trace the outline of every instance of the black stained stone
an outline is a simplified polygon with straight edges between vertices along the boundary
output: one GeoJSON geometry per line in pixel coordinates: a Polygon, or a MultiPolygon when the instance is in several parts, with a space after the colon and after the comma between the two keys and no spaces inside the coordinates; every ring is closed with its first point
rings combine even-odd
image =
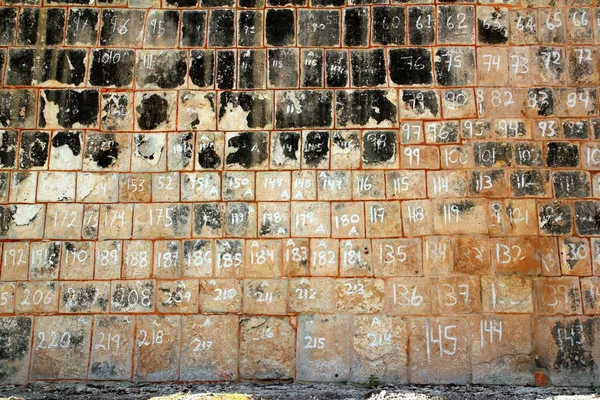
{"type": "Polygon", "coordinates": [[[514,148],[515,158],[515,162],[517,166],[522,166],[539,167],[543,165],[542,158],[543,160],[541,147],[536,146],[533,143],[522,142],[518,143],[515,143],[514,148]]]}
{"type": "Polygon", "coordinates": [[[27,169],[35,167],[43,167],[46,163],[48,159],[50,134],[48,132],[32,131],[26,131],[21,133],[20,154],[20,160],[19,167],[22,169],[27,169]]]}
{"type": "Polygon", "coordinates": [[[282,48],[268,49],[268,57],[269,61],[268,66],[268,77],[270,86],[275,87],[296,87],[298,80],[298,53],[297,49],[282,48]]]}
{"type": "Polygon", "coordinates": [[[264,87],[265,81],[265,73],[264,75],[266,54],[264,50],[241,50],[239,53],[239,70],[238,74],[239,78],[238,84],[239,88],[243,89],[260,88],[264,87]]]}
{"type": "Polygon", "coordinates": [[[433,83],[433,76],[430,50],[426,48],[405,48],[401,49],[391,49],[389,52],[389,64],[390,78],[393,83],[397,85],[429,85],[433,83]]]}
{"type": "Polygon", "coordinates": [[[572,211],[568,204],[557,201],[554,201],[550,203],[542,205],[539,209],[539,220],[540,230],[546,234],[555,235],[566,235],[570,234],[572,227],[572,211]]]}
{"type": "Polygon", "coordinates": [[[549,167],[577,167],[579,164],[580,156],[579,151],[579,147],[575,144],[559,142],[549,142],[547,145],[546,158],[546,162],[549,167]]]}
{"type": "Polygon", "coordinates": [[[577,231],[580,235],[600,235],[600,202],[594,201],[577,201],[574,203],[575,219],[577,231]]]}
{"type": "Polygon", "coordinates": [[[204,169],[213,169],[218,168],[221,164],[221,158],[215,150],[214,142],[204,145],[199,146],[197,154],[197,161],[199,166],[204,169]]]}
{"type": "Polygon", "coordinates": [[[302,6],[307,4],[307,0],[267,0],[268,7],[269,6],[288,6],[286,5],[295,6],[302,6]]]}
{"type": "Polygon", "coordinates": [[[264,7],[264,0],[238,0],[238,7],[243,8],[260,8],[264,7]]]}
{"type": "Polygon", "coordinates": [[[300,138],[300,134],[297,132],[279,132],[278,135],[279,145],[283,152],[284,157],[290,160],[297,160],[297,153],[299,149],[300,138]]]}
{"type": "Polygon", "coordinates": [[[482,141],[474,142],[473,152],[474,160],[474,165],[477,167],[491,167],[497,165],[511,165],[512,155],[512,148],[510,143],[493,141],[488,142],[482,141]]]}
{"type": "Polygon", "coordinates": [[[339,10],[306,10],[302,9],[298,11],[299,15],[298,27],[298,44],[301,46],[310,46],[323,47],[338,46],[340,42],[340,14],[339,10]]]}
{"type": "Polygon", "coordinates": [[[248,11],[241,11],[238,15],[238,46],[245,47],[259,47],[262,43],[262,12],[257,10],[250,10],[248,11]]]}
{"type": "Polygon", "coordinates": [[[326,7],[330,6],[337,7],[343,7],[347,1],[343,0],[311,0],[309,4],[313,7],[326,7]]]}
{"type": "Polygon", "coordinates": [[[106,86],[125,87],[131,85],[133,78],[133,72],[135,59],[133,50],[109,49],[94,49],[89,76],[89,83],[93,86],[106,86]]]}
{"type": "Polygon", "coordinates": [[[196,7],[198,4],[198,0],[166,0],[166,3],[171,6],[180,8],[187,7],[196,7]]]}
{"type": "Polygon", "coordinates": [[[234,148],[235,150],[227,155],[226,160],[226,165],[239,165],[245,168],[250,168],[264,162],[268,156],[268,134],[264,132],[242,132],[237,135],[229,139],[227,143],[227,148],[234,148]]]}
{"type": "Polygon", "coordinates": [[[580,121],[567,121],[563,122],[563,131],[565,139],[589,139],[589,126],[586,120],[582,120],[580,121]]]}
{"type": "Polygon", "coordinates": [[[99,10],[90,8],[88,8],[70,9],[67,27],[66,43],[70,45],[84,45],[93,46],[97,43],[98,30],[99,10]]]}
{"type": "Polygon", "coordinates": [[[357,90],[355,91],[341,91],[336,93],[336,115],[339,126],[345,126],[350,124],[357,125],[365,125],[372,119],[379,123],[385,121],[389,121],[394,124],[397,122],[397,106],[386,97],[387,92],[383,90],[357,90]]]}
{"type": "Polygon", "coordinates": [[[395,157],[397,145],[397,137],[395,132],[389,131],[368,131],[363,136],[363,147],[362,158],[365,163],[371,165],[377,165],[393,159],[395,157]]]}
{"type": "Polygon", "coordinates": [[[351,50],[352,85],[356,87],[371,87],[386,84],[386,69],[385,54],[383,49],[374,49],[372,50],[351,50]]]}
{"type": "Polygon", "coordinates": [[[209,27],[209,47],[231,47],[234,43],[234,26],[235,14],[233,10],[212,10],[210,14],[209,27]]]}
{"type": "Polygon", "coordinates": [[[324,160],[326,160],[329,153],[329,132],[308,132],[303,143],[303,158],[306,165],[313,167],[317,166],[324,160]]]}
{"type": "Polygon", "coordinates": [[[200,87],[209,87],[213,85],[214,81],[214,52],[211,50],[192,50],[190,60],[189,76],[193,84],[200,87]]]}
{"type": "Polygon", "coordinates": [[[146,24],[145,41],[145,46],[164,47],[173,47],[177,46],[180,12],[173,10],[151,10],[148,15],[146,24]]]}
{"type": "Polygon", "coordinates": [[[248,114],[246,118],[246,122],[249,128],[262,128],[271,123],[272,119],[271,112],[271,100],[267,98],[258,98],[251,92],[229,92],[221,92],[219,96],[219,120],[225,115],[227,109],[231,104],[231,107],[239,107],[248,114]]]}
{"type": "Polygon", "coordinates": [[[345,50],[328,50],[326,53],[326,82],[328,87],[346,87],[348,84],[348,52],[345,50]]]}
{"type": "Polygon", "coordinates": [[[81,152],[81,132],[73,131],[64,131],[55,133],[52,139],[52,147],[68,146],[74,156],[78,156],[81,152]]]}
{"type": "Polygon", "coordinates": [[[19,16],[18,44],[23,45],[36,45],[38,41],[38,24],[40,13],[40,8],[23,8],[19,16]]]}
{"type": "Polygon", "coordinates": [[[44,53],[44,60],[42,68],[42,75],[41,80],[42,82],[54,80],[64,84],[78,86],[84,82],[85,74],[87,68],[86,63],[87,50],[81,49],[46,49],[44,53]]]}
{"type": "Polygon", "coordinates": [[[386,45],[405,45],[405,7],[378,6],[373,8],[372,31],[372,42],[377,44],[386,45]]]}
{"type": "Polygon", "coordinates": [[[369,12],[367,8],[363,7],[357,8],[348,8],[344,10],[344,46],[368,46],[369,26],[369,12]]]}
{"type": "Polygon", "coordinates": [[[559,80],[561,76],[564,71],[565,67],[562,61],[565,57],[561,48],[553,47],[540,46],[534,54],[540,70],[544,70],[550,72],[553,79],[559,80]],[[548,64],[543,60],[550,59],[550,61],[548,64]]]}
{"type": "Polygon", "coordinates": [[[302,51],[302,57],[301,64],[302,68],[301,87],[321,87],[323,82],[323,49],[308,49],[302,51]]]}
{"type": "Polygon", "coordinates": [[[408,32],[409,44],[414,45],[429,45],[434,43],[435,35],[435,26],[434,7],[430,6],[412,6],[408,8],[408,32]],[[421,29],[417,28],[418,25],[421,29]]]}
{"type": "Polygon", "coordinates": [[[183,47],[203,47],[205,43],[206,29],[206,11],[188,10],[183,11],[182,20],[182,37],[181,41],[183,47]]]}
{"type": "Polygon", "coordinates": [[[63,42],[64,32],[64,28],[66,20],[66,12],[64,8],[50,8],[45,10],[47,10],[45,36],[45,44],[50,46],[54,45],[58,45],[63,42]]]}
{"type": "Polygon", "coordinates": [[[497,12],[493,12],[491,16],[487,19],[492,21],[487,23],[483,20],[478,18],[478,39],[481,43],[494,45],[497,44],[504,44],[508,42],[508,27],[500,25],[499,27],[496,22],[501,16],[501,14],[497,12]]]}
{"type": "Polygon", "coordinates": [[[145,68],[143,60],[138,60],[136,82],[139,85],[150,85],[154,84],[163,89],[171,89],[176,88],[184,84],[187,72],[187,51],[176,51],[152,52],[153,59],[151,68],[145,68]],[[147,73],[145,74],[139,73],[142,71],[147,73]]]}
{"type": "Polygon", "coordinates": [[[106,9],[102,11],[102,26],[100,36],[100,46],[112,46],[117,45],[125,47],[141,47],[142,33],[144,27],[145,15],[145,10],[140,10],[106,9]]]}
{"type": "Polygon", "coordinates": [[[0,168],[16,168],[17,141],[17,131],[3,131],[0,136],[0,168]]]}
{"type": "Polygon", "coordinates": [[[235,52],[228,50],[218,50],[217,53],[217,70],[216,81],[218,89],[230,89],[234,88],[235,78],[235,52]]]}
{"type": "Polygon", "coordinates": [[[294,43],[295,27],[295,12],[291,9],[268,9],[266,13],[265,32],[266,41],[267,45],[280,46],[292,45],[294,43]]]}
{"type": "Polygon", "coordinates": [[[590,183],[588,178],[588,174],[582,171],[554,171],[553,176],[553,183],[554,193],[556,198],[584,198],[590,196],[590,183]]]}
{"type": "Polygon", "coordinates": [[[137,118],[138,124],[142,129],[147,130],[155,129],[162,123],[166,122],[168,119],[168,113],[169,105],[166,99],[157,94],[153,94],[151,95],[144,95],[140,104],[136,107],[136,111],[139,113],[139,117],[137,118]]]}
{"type": "Polygon", "coordinates": [[[16,8],[4,7],[0,7],[0,45],[5,46],[13,44],[16,30],[17,10],[16,8]]]}
{"type": "MultiPolygon", "coordinates": [[[[207,204],[194,204],[194,234],[200,235],[205,226],[212,230],[221,228],[222,224],[221,208],[219,204],[211,203],[207,204]]],[[[194,242],[184,242],[184,255],[186,251],[185,244],[194,242]]]]}
{"type": "Polygon", "coordinates": [[[330,127],[333,121],[332,109],[333,93],[330,91],[288,91],[283,93],[283,98],[276,103],[276,127],[282,129],[293,128],[330,127]]]}
{"type": "Polygon", "coordinates": [[[32,325],[32,317],[5,317],[0,320],[0,337],[4,338],[0,342],[0,359],[4,361],[0,366],[0,381],[9,381],[15,377],[13,375],[17,370],[12,366],[17,363],[24,363],[30,352],[30,348],[32,325]]]}
{"type": "Polygon", "coordinates": [[[120,147],[115,135],[113,134],[98,133],[88,134],[86,141],[86,146],[85,157],[93,160],[99,168],[107,168],[114,164],[117,160],[120,153],[120,147]]]}
{"type": "Polygon", "coordinates": [[[230,7],[235,5],[235,0],[201,0],[201,7],[230,7]]]}
{"type": "Polygon", "coordinates": [[[13,91],[0,91],[0,126],[5,127],[19,127],[25,125],[35,112],[36,102],[36,96],[32,90],[17,90],[13,91]]]}
{"type": "Polygon", "coordinates": [[[99,91],[95,90],[84,90],[80,91],[70,90],[44,90],[45,97],[40,98],[40,110],[39,127],[45,127],[46,123],[44,115],[45,106],[47,101],[58,105],[59,109],[56,117],[59,124],[65,128],[70,128],[77,124],[84,126],[94,126],[98,124],[99,102],[99,91]]]}
{"type": "Polygon", "coordinates": [[[407,108],[409,106],[412,112],[418,115],[423,114],[429,111],[433,115],[435,116],[439,114],[439,105],[437,96],[435,91],[425,90],[402,90],[402,100],[407,108]]]}
{"type": "Polygon", "coordinates": [[[548,180],[548,171],[534,170],[512,170],[510,176],[510,182],[513,193],[513,196],[517,197],[540,196],[544,196],[546,192],[545,184],[548,180]]]}
{"type": "Polygon", "coordinates": [[[475,56],[472,48],[438,48],[435,57],[435,72],[438,85],[443,86],[467,86],[472,84],[475,79],[475,56]],[[460,68],[448,68],[449,59],[456,59],[459,55],[461,59],[461,64],[460,68]]]}
{"type": "Polygon", "coordinates": [[[27,86],[32,85],[34,73],[35,53],[34,49],[28,49],[10,48],[8,56],[8,66],[6,74],[6,85],[27,86]]]}
{"type": "Polygon", "coordinates": [[[553,92],[552,88],[529,88],[528,91],[528,101],[531,101],[531,99],[535,99],[535,103],[537,108],[537,116],[550,116],[554,114],[554,99],[553,92]]]}

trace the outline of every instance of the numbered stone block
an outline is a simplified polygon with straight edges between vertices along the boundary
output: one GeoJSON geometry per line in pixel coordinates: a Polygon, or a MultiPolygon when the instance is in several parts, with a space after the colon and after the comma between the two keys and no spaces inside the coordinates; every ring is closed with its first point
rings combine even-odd
{"type": "Polygon", "coordinates": [[[183,242],[183,276],[192,278],[209,277],[213,275],[213,269],[214,241],[210,240],[202,240],[187,240],[183,242]]]}
{"type": "Polygon", "coordinates": [[[244,289],[243,310],[245,314],[265,314],[282,315],[286,314],[287,307],[288,287],[288,281],[272,280],[245,279],[244,282],[244,289]]]}
{"type": "Polygon", "coordinates": [[[181,197],[182,201],[215,201],[221,199],[221,176],[216,172],[190,172],[190,173],[181,173],[181,197]]]}
{"type": "Polygon", "coordinates": [[[11,90],[0,90],[0,112],[5,116],[0,122],[0,127],[5,128],[34,128],[36,115],[35,113],[36,95],[32,90],[19,89],[11,90]],[[19,112],[16,111],[18,108],[19,112]]]}
{"type": "Polygon", "coordinates": [[[60,286],[61,298],[59,309],[59,313],[79,313],[83,314],[90,313],[109,313],[110,282],[91,282],[63,281],[60,286]]]}
{"type": "Polygon", "coordinates": [[[59,308],[59,296],[58,298],[59,284],[55,281],[36,281],[34,282],[21,282],[17,283],[15,298],[15,313],[20,314],[45,313],[57,313],[59,308]]]}
{"type": "Polygon", "coordinates": [[[444,317],[440,318],[426,318],[413,319],[409,321],[410,339],[409,338],[410,370],[411,383],[422,384],[430,383],[465,384],[469,383],[471,379],[471,364],[468,346],[468,322],[462,319],[451,317],[444,317]]]}
{"type": "Polygon", "coordinates": [[[289,281],[289,292],[288,303],[290,312],[308,313],[315,312],[331,312],[335,310],[334,287],[334,281],[330,278],[296,278],[289,281]]]}
{"type": "Polygon", "coordinates": [[[292,200],[317,200],[317,188],[316,171],[305,170],[303,171],[296,171],[292,173],[292,200]]]}
{"type": "Polygon", "coordinates": [[[133,98],[133,93],[109,92],[102,94],[101,113],[101,119],[100,119],[102,130],[109,131],[122,131],[131,130],[133,125],[133,116],[132,112],[133,98]]]}
{"type": "Polygon", "coordinates": [[[179,374],[178,371],[180,355],[181,317],[177,316],[160,317],[154,316],[138,316],[136,327],[136,343],[134,355],[134,380],[139,381],[172,381],[177,379],[179,374]]]}
{"type": "Polygon", "coordinates": [[[245,317],[240,320],[240,340],[239,363],[240,377],[244,379],[289,379],[295,376],[294,360],[295,331],[290,318],[264,317],[245,317]]]}
{"type": "Polygon", "coordinates": [[[151,280],[134,281],[132,280],[125,280],[121,281],[111,281],[111,304],[110,309],[112,313],[136,313],[153,312],[155,309],[155,281],[151,280]]]}
{"type": "Polygon", "coordinates": [[[109,9],[104,9],[101,16],[102,26],[100,36],[100,45],[105,46],[118,46],[136,48],[141,47],[142,42],[145,17],[145,10],[139,10],[109,9]]]}
{"type": "Polygon", "coordinates": [[[584,313],[588,315],[593,314],[600,314],[600,303],[598,299],[600,295],[600,278],[596,277],[587,277],[585,278],[581,278],[581,284],[583,299],[584,313]]]}
{"type": "Polygon", "coordinates": [[[339,245],[339,241],[331,239],[310,239],[310,253],[311,257],[310,266],[310,271],[312,276],[338,276],[339,245]]]}
{"type": "Polygon", "coordinates": [[[430,278],[431,292],[431,299],[434,313],[447,314],[472,313],[476,313],[481,311],[481,300],[480,296],[481,290],[480,280],[474,276],[446,276],[444,277],[434,277],[430,278]]]}
{"type": "Polygon", "coordinates": [[[15,294],[17,286],[16,282],[2,282],[0,285],[0,312],[4,314],[15,314],[15,294]]]}
{"type": "Polygon", "coordinates": [[[4,317],[0,319],[0,334],[3,339],[0,347],[2,361],[0,363],[0,374],[2,377],[0,381],[4,384],[20,384],[26,382],[28,378],[29,359],[31,351],[30,346],[31,340],[33,317],[4,317]]]}
{"type": "Polygon", "coordinates": [[[539,240],[536,238],[507,238],[505,239],[494,239],[491,241],[492,249],[492,266],[497,273],[519,273],[525,275],[538,275],[541,271],[540,248],[539,240]]]}
{"type": "Polygon", "coordinates": [[[213,279],[200,281],[200,310],[204,313],[223,313],[230,312],[235,313],[241,311],[243,293],[241,280],[229,279],[213,279]]]}
{"type": "Polygon", "coordinates": [[[562,275],[592,275],[592,266],[590,260],[590,246],[588,240],[584,238],[559,238],[559,245],[561,256],[561,271],[562,275]]]}
{"type": "Polygon", "coordinates": [[[160,205],[140,204],[136,204],[134,208],[133,229],[133,234],[135,238],[144,239],[150,239],[163,237],[180,238],[189,237],[190,233],[191,210],[189,205],[181,204],[164,204],[160,205]]]}
{"type": "Polygon", "coordinates": [[[533,297],[532,282],[530,278],[522,277],[513,275],[511,276],[481,276],[481,292],[483,312],[498,313],[533,313],[533,297]]]}
{"type": "Polygon", "coordinates": [[[327,50],[325,54],[325,83],[327,87],[349,87],[348,64],[348,50],[331,50],[327,50]]]}
{"type": "Polygon", "coordinates": [[[189,79],[191,88],[210,88],[214,87],[215,75],[214,76],[215,62],[214,50],[192,50],[191,53],[189,67],[189,79]]]}
{"type": "Polygon", "coordinates": [[[180,313],[197,313],[199,308],[199,282],[196,280],[181,280],[179,281],[157,281],[157,288],[158,297],[157,302],[157,311],[163,313],[171,314],[180,313]]]}
{"type": "Polygon", "coordinates": [[[126,316],[95,316],[94,323],[88,379],[95,380],[129,380],[131,377],[132,363],[132,353],[135,345],[134,330],[134,318],[126,316]]]}
{"type": "Polygon", "coordinates": [[[327,382],[344,381],[348,379],[350,374],[350,318],[346,315],[321,316],[311,315],[301,315],[298,322],[298,337],[296,345],[296,361],[297,379],[301,381],[323,381],[327,382]]]}
{"type": "Polygon", "coordinates": [[[238,317],[234,315],[223,315],[201,316],[185,316],[182,321],[182,347],[180,373],[180,379],[187,381],[235,380],[238,376],[238,317]]]}
{"type": "Polygon", "coordinates": [[[244,244],[243,240],[216,240],[216,252],[215,250],[216,258],[215,277],[223,278],[228,277],[243,277],[244,259],[244,244]]]}
{"type": "Polygon", "coordinates": [[[238,13],[238,21],[237,42],[239,47],[260,47],[263,43],[263,12],[258,10],[245,10],[238,13]]]}
{"type": "Polygon", "coordinates": [[[488,234],[488,227],[485,220],[486,213],[485,208],[486,201],[478,200],[441,200],[439,201],[434,201],[437,210],[434,213],[434,231],[438,234],[488,234]]]}
{"type": "Polygon", "coordinates": [[[227,216],[226,215],[225,204],[221,203],[204,203],[200,204],[194,204],[193,209],[193,235],[196,237],[221,237],[223,233],[224,220],[227,216]]]}
{"type": "Polygon", "coordinates": [[[538,368],[543,368],[548,375],[552,384],[564,386],[571,385],[586,386],[598,379],[598,372],[596,367],[600,361],[600,355],[596,338],[598,334],[600,323],[598,318],[576,317],[555,317],[553,318],[536,318],[534,328],[534,352],[538,368]]]}
{"type": "Polygon", "coordinates": [[[429,281],[424,278],[410,278],[393,278],[388,280],[386,284],[386,292],[387,312],[392,315],[426,315],[430,313],[431,307],[429,281]]]}
{"type": "Polygon", "coordinates": [[[349,278],[347,279],[338,279],[335,286],[337,303],[337,310],[341,312],[360,313],[373,313],[383,310],[384,294],[384,281],[381,279],[373,279],[349,278]]]}
{"type": "Polygon", "coordinates": [[[3,281],[20,280],[27,280],[27,276],[29,260],[30,246],[29,242],[6,242],[3,247],[2,268],[2,272],[1,276],[3,281]]]}
{"type": "Polygon", "coordinates": [[[582,305],[580,288],[578,278],[574,277],[558,277],[554,278],[538,278],[534,281],[537,304],[537,313],[540,315],[548,315],[561,314],[565,315],[582,314],[582,305]]]}
{"type": "Polygon", "coordinates": [[[471,356],[473,379],[473,383],[480,384],[516,384],[529,385],[533,383],[532,364],[532,357],[533,347],[530,339],[532,334],[530,316],[526,315],[515,316],[483,315],[470,317],[471,356]]]}
{"type": "Polygon", "coordinates": [[[408,334],[405,320],[400,317],[390,317],[381,315],[369,316],[356,316],[352,318],[352,366],[351,381],[362,383],[369,382],[374,375],[381,382],[408,382],[408,361],[407,354],[408,334]]]}
{"type": "Polygon", "coordinates": [[[131,139],[132,135],[128,134],[100,133],[88,133],[86,136],[86,143],[84,153],[83,169],[87,171],[125,171],[129,170],[131,154],[131,139]]]}
{"type": "Polygon", "coordinates": [[[86,368],[80,367],[88,364],[91,335],[92,317],[80,316],[39,316],[36,320],[32,352],[30,379],[85,379],[87,374],[86,368]]]}

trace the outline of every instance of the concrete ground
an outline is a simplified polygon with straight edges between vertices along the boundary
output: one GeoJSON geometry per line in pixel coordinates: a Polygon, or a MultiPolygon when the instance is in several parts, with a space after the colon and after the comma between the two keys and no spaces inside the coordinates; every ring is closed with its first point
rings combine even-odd
{"type": "Polygon", "coordinates": [[[341,384],[258,384],[246,383],[205,385],[161,384],[122,384],[106,383],[90,384],[68,383],[37,383],[24,386],[8,386],[0,387],[0,400],[5,398],[35,400],[41,399],[80,400],[86,399],[103,400],[119,400],[123,399],[148,400],[251,400],[259,399],[272,400],[292,399],[297,400],[446,400],[479,400],[502,399],[545,400],[600,400],[600,390],[593,388],[550,388],[491,386],[393,386],[365,387],[341,384]]]}

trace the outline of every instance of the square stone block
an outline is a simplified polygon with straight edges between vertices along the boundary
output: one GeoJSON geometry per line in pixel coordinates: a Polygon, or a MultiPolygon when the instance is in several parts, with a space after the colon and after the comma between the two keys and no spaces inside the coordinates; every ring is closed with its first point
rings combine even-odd
{"type": "Polygon", "coordinates": [[[130,316],[96,316],[94,319],[94,328],[92,342],[91,358],[88,379],[97,380],[129,380],[131,377],[132,365],[132,354],[135,342],[134,331],[134,317],[130,316]]]}
{"type": "Polygon", "coordinates": [[[156,316],[138,316],[136,328],[136,342],[134,358],[134,381],[172,381],[178,378],[178,371],[180,356],[180,342],[181,320],[181,316],[170,316],[166,317],[156,316]]]}

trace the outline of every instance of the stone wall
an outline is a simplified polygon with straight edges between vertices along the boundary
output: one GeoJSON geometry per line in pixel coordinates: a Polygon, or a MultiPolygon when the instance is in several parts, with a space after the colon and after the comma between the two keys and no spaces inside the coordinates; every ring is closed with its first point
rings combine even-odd
{"type": "Polygon", "coordinates": [[[588,385],[600,382],[600,172],[600,120],[598,114],[600,11],[591,0],[404,1],[384,0],[158,0],[2,0],[0,7],[0,329],[0,383],[52,380],[221,381],[240,379],[318,381],[588,385]]]}

